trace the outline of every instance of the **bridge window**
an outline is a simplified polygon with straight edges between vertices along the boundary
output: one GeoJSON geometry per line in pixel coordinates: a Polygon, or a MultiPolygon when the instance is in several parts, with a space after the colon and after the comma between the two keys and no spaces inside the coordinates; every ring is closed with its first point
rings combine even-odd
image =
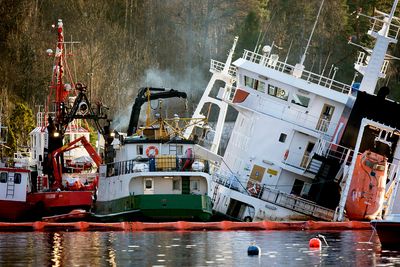
{"type": "Polygon", "coordinates": [[[268,94],[275,97],[279,98],[286,101],[288,100],[288,91],[285,90],[281,88],[274,86],[270,84],[268,86],[268,94]]]}
{"type": "Polygon", "coordinates": [[[246,86],[261,92],[265,92],[265,83],[256,79],[248,77],[249,76],[244,76],[245,84],[246,86]]]}
{"type": "Polygon", "coordinates": [[[17,184],[21,184],[21,174],[19,173],[15,173],[14,176],[14,183],[17,184]]]}
{"type": "Polygon", "coordinates": [[[6,183],[8,178],[8,173],[4,172],[3,171],[0,175],[0,183],[6,183]]]}
{"type": "Polygon", "coordinates": [[[299,94],[293,94],[293,99],[290,101],[293,103],[300,106],[304,107],[308,107],[310,100],[310,98],[299,94]]]}

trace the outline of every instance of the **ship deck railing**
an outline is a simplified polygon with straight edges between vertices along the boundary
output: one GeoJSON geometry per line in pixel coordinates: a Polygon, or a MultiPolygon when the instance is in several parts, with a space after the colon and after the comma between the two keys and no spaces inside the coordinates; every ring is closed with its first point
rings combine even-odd
{"type": "MultiPolygon", "coordinates": [[[[386,23],[387,26],[387,22],[383,20],[379,17],[372,17],[362,14],[358,14],[365,17],[369,19],[371,23],[370,29],[369,32],[375,32],[377,33],[382,30],[386,23]]],[[[392,20],[392,22],[389,26],[387,33],[387,37],[388,37],[394,40],[397,40],[400,30],[400,24],[399,26],[397,21],[397,24],[392,23],[398,20],[392,20]]]]}
{"type": "MultiPolygon", "coordinates": [[[[242,58],[249,61],[253,62],[274,70],[292,75],[296,67],[285,62],[279,61],[276,54],[264,55],[259,54],[245,49],[242,58]]],[[[351,86],[322,75],[305,70],[303,70],[300,78],[308,82],[323,86],[332,90],[345,94],[351,93],[351,86]]]]}
{"type": "MultiPolygon", "coordinates": [[[[214,73],[219,72],[217,73],[221,73],[225,67],[225,63],[215,60],[212,59],[210,65],[210,71],[214,73]]],[[[236,67],[232,66],[229,66],[228,73],[230,75],[233,77],[237,76],[236,75],[236,67]]]]}
{"type": "Polygon", "coordinates": [[[332,221],[334,218],[335,211],[333,210],[319,205],[314,202],[301,197],[278,190],[250,179],[248,182],[246,187],[242,185],[239,181],[231,177],[227,177],[220,174],[215,174],[213,177],[213,181],[231,189],[279,206],[314,218],[327,221],[332,221]]]}
{"type": "Polygon", "coordinates": [[[198,157],[186,158],[187,157],[171,156],[164,155],[154,158],[145,158],[137,157],[137,158],[124,161],[120,161],[106,164],[107,170],[106,177],[116,176],[133,173],[144,172],[204,172],[209,173],[210,167],[209,161],[198,157]]]}

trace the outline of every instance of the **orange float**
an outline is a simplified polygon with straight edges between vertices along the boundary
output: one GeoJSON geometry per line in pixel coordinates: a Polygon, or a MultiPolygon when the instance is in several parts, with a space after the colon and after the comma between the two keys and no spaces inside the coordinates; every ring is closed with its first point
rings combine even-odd
{"type": "Polygon", "coordinates": [[[373,230],[369,222],[357,222],[353,221],[343,222],[317,222],[313,221],[285,222],[266,221],[252,222],[234,222],[230,221],[208,222],[189,222],[183,221],[159,223],[127,222],[109,223],[101,223],[80,221],[76,222],[52,222],[36,221],[38,222],[12,223],[0,222],[0,232],[39,231],[43,232],[66,231],[202,231],[206,230],[213,231],[234,231],[238,230],[251,231],[278,230],[287,231],[322,230],[373,230]]]}

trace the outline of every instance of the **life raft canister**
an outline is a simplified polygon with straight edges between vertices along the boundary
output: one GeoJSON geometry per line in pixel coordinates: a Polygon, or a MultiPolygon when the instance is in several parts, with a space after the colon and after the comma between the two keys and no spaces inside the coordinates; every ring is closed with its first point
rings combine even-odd
{"type": "Polygon", "coordinates": [[[149,157],[154,157],[158,155],[158,148],[154,146],[149,146],[146,150],[146,155],[149,157]]]}

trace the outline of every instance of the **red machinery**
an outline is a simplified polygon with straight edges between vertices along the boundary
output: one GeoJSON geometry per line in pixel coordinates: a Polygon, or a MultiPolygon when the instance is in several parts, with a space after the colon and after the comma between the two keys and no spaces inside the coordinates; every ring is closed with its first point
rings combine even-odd
{"type": "Polygon", "coordinates": [[[53,174],[55,179],[51,187],[51,189],[56,189],[61,187],[62,185],[62,164],[59,163],[59,156],[63,153],[70,150],[77,148],[80,141],[86,150],[97,166],[98,168],[102,162],[102,160],[95,150],[84,136],[79,137],[81,138],[76,139],[73,141],[52,152],[51,156],[52,160],[53,168],[53,174]]]}

